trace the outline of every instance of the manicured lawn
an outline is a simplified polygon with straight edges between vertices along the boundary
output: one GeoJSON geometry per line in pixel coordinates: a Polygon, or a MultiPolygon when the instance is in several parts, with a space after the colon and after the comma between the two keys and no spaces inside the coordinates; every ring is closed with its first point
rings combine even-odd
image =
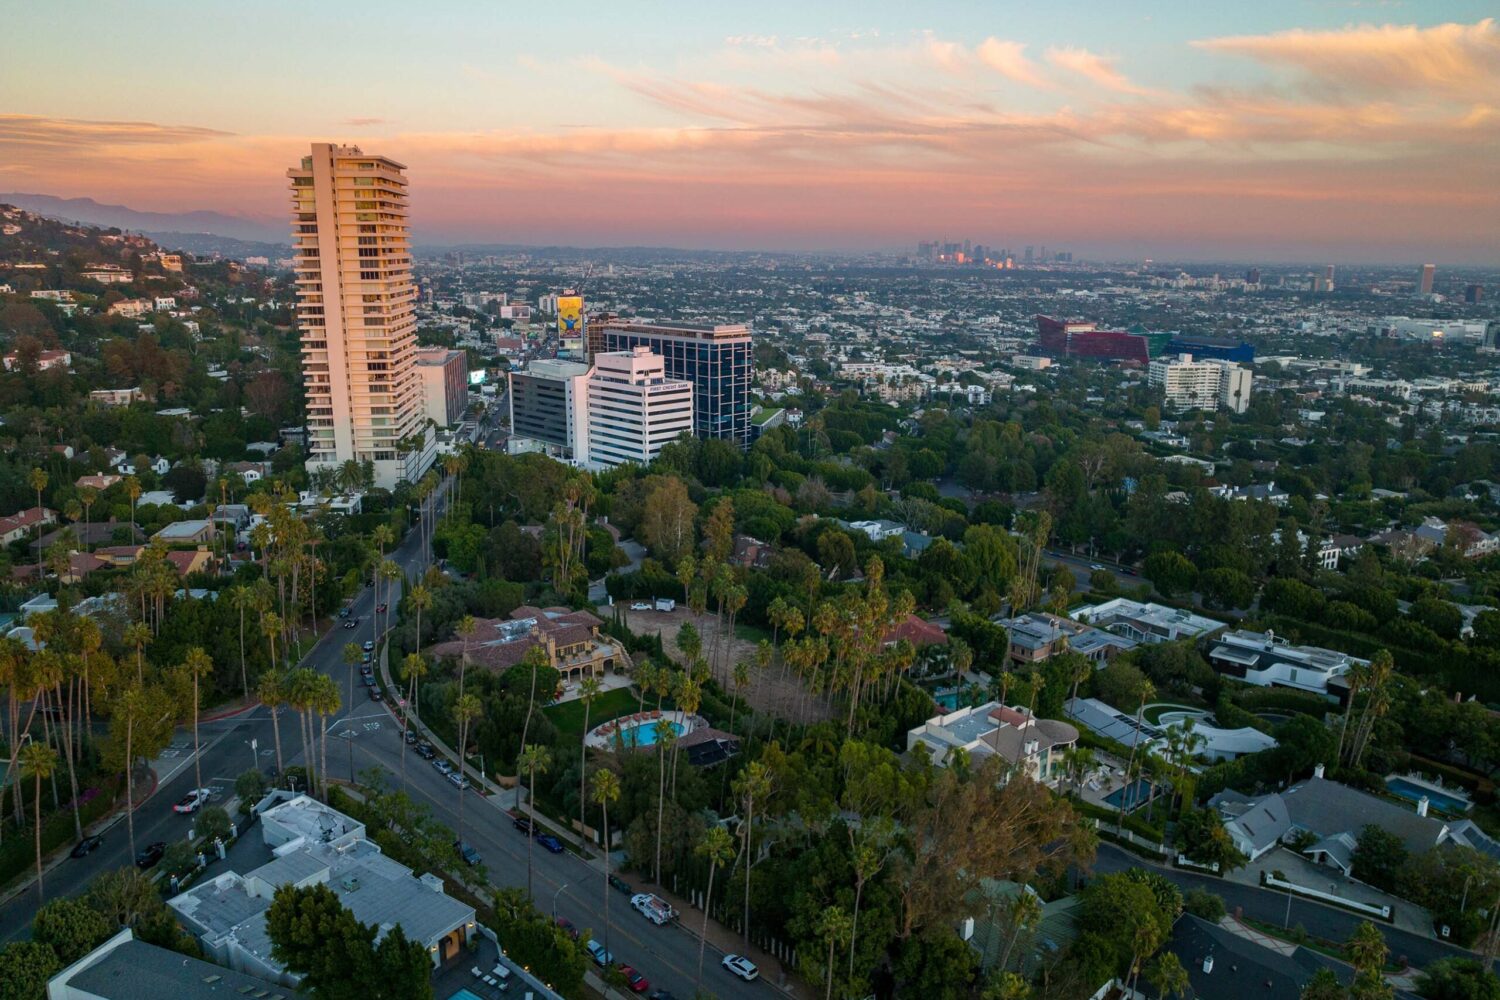
{"type": "MultiPolygon", "coordinates": [[[[595,699],[589,711],[589,724],[591,728],[601,723],[635,711],[638,703],[636,695],[631,688],[619,688],[607,692],[595,699]]],[[[575,699],[560,704],[546,707],[543,711],[560,732],[575,742],[583,737],[585,706],[581,700],[575,699]]]]}

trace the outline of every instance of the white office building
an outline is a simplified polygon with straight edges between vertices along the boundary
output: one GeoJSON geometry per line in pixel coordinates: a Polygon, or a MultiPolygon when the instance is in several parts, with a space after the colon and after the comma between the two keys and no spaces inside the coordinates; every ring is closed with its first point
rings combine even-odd
{"type": "Polygon", "coordinates": [[[1225,409],[1241,414],[1248,408],[1253,377],[1250,370],[1227,361],[1214,359],[1195,361],[1190,353],[1157,358],[1149,364],[1148,381],[1150,386],[1163,392],[1164,406],[1174,410],[1201,409],[1225,409]]]}
{"type": "Polygon", "coordinates": [[[666,377],[663,358],[643,345],[630,350],[598,353],[594,356],[595,368],[588,378],[586,400],[587,466],[592,469],[604,469],[631,462],[647,465],[667,443],[694,431],[693,383],[666,377]]]}

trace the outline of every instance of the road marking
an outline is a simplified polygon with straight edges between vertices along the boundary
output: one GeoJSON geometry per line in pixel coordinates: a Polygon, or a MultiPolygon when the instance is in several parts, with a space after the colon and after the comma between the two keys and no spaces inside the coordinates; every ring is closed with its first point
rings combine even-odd
{"type": "Polygon", "coordinates": [[[367,732],[377,731],[381,729],[381,722],[377,721],[373,722],[367,722],[363,724],[363,729],[367,732]]]}

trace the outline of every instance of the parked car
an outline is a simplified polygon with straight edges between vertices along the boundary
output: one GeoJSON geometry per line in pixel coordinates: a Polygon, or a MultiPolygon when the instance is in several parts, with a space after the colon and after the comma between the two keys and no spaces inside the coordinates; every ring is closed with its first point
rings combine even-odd
{"type": "Polygon", "coordinates": [[[445,758],[438,758],[432,761],[433,766],[440,774],[447,775],[453,773],[454,769],[453,765],[445,758]]]}
{"type": "Polygon", "coordinates": [[[465,790],[472,788],[472,783],[463,775],[455,769],[447,775],[449,781],[459,788],[465,790]]]}
{"type": "Polygon", "coordinates": [[[596,965],[604,969],[613,963],[613,956],[601,943],[595,940],[591,940],[587,943],[586,948],[596,965]]]}
{"type": "Polygon", "coordinates": [[[387,609],[387,604],[381,603],[375,609],[377,613],[386,613],[387,609]]]}
{"type": "Polygon", "coordinates": [[[630,990],[636,993],[643,993],[650,989],[650,983],[642,974],[631,966],[621,964],[617,970],[623,975],[630,990]]]}
{"type": "Polygon", "coordinates": [[[373,667],[369,664],[361,664],[360,671],[361,675],[368,677],[373,676],[373,667]]]}
{"type": "Polygon", "coordinates": [[[658,926],[666,924],[678,916],[677,912],[669,903],[653,894],[645,893],[631,896],[631,906],[658,926]]]}
{"type": "Polygon", "coordinates": [[[481,863],[482,859],[480,853],[471,845],[461,840],[455,842],[455,848],[460,856],[467,865],[471,866],[475,866],[481,863]]]}
{"type": "Polygon", "coordinates": [[[414,730],[408,729],[403,734],[403,741],[408,745],[413,745],[417,743],[419,738],[414,730]]]}
{"type": "Polygon", "coordinates": [[[435,748],[429,743],[425,741],[419,741],[415,747],[415,752],[424,759],[429,760],[433,760],[436,755],[435,748]]]}
{"type": "Polygon", "coordinates": [[[675,996],[668,990],[658,990],[651,994],[649,1000],[676,1000],[675,996]]]}
{"type": "Polygon", "coordinates": [[[630,605],[630,609],[634,611],[648,611],[652,609],[652,607],[649,603],[643,602],[635,602],[630,605]]]}
{"type": "Polygon", "coordinates": [[[158,841],[150,844],[136,853],[135,864],[139,869],[150,869],[160,862],[165,853],[166,843],[158,841]]]}
{"type": "Polygon", "coordinates": [[[1101,564],[1095,563],[1090,565],[1090,570],[1095,572],[1102,571],[1107,568],[1101,564]]]}
{"type": "Polygon", "coordinates": [[[362,649],[366,652],[372,652],[374,648],[374,644],[372,640],[366,640],[363,644],[362,649]]]}
{"type": "Polygon", "coordinates": [[[377,683],[373,675],[374,674],[362,674],[361,680],[364,685],[368,687],[375,687],[377,683]]]}
{"type": "Polygon", "coordinates": [[[543,833],[538,833],[535,837],[537,843],[551,853],[558,854],[562,853],[564,848],[561,842],[555,837],[549,834],[543,833]]]}
{"type": "Polygon", "coordinates": [[[608,884],[615,889],[620,892],[627,895],[634,895],[633,888],[625,881],[617,875],[611,874],[608,879],[608,884]]]}
{"type": "Polygon", "coordinates": [[[174,812],[181,814],[190,814],[194,813],[210,800],[211,789],[207,788],[192,789],[172,807],[174,812]]]}
{"type": "Polygon", "coordinates": [[[747,982],[754,981],[759,975],[757,966],[745,956],[730,954],[725,956],[721,963],[726,970],[747,982]]]}
{"type": "Polygon", "coordinates": [[[357,620],[347,620],[343,622],[343,628],[347,630],[351,630],[357,627],[357,620]]]}
{"type": "Polygon", "coordinates": [[[534,832],[534,828],[532,820],[529,816],[521,815],[515,815],[513,818],[513,825],[515,829],[525,834],[529,835],[534,832]]]}
{"type": "Polygon", "coordinates": [[[577,941],[580,935],[578,930],[572,922],[565,918],[559,917],[555,922],[557,927],[569,936],[572,940],[577,941]]]}
{"type": "Polygon", "coordinates": [[[378,687],[369,687],[369,697],[371,701],[378,702],[383,701],[383,695],[378,687]]]}
{"type": "Polygon", "coordinates": [[[102,837],[97,835],[93,835],[85,837],[77,843],[70,853],[72,858],[80,858],[84,857],[100,846],[102,842],[102,837]]]}
{"type": "Polygon", "coordinates": [[[372,659],[372,654],[367,651],[362,653],[361,664],[367,664],[371,663],[372,659]]]}
{"type": "Polygon", "coordinates": [[[338,618],[349,618],[351,611],[349,607],[341,607],[338,613],[338,618]]]}

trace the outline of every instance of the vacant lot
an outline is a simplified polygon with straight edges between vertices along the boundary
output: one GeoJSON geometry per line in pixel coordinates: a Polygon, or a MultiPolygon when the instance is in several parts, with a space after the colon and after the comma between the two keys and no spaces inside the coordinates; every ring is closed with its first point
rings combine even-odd
{"type": "MultiPolygon", "coordinates": [[[[741,661],[752,664],[750,684],[744,693],[745,701],[757,712],[765,712],[797,722],[814,722],[828,717],[826,706],[818,699],[806,697],[800,680],[789,674],[783,678],[780,666],[774,665],[762,673],[753,667],[760,630],[746,627],[738,636],[723,636],[713,672],[714,679],[726,693],[732,692],[733,665],[741,661]]],[[[710,656],[715,637],[715,615],[709,614],[697,615],[681,604],[672,612],[630,611],[627,603],[622,610],[629,627],[638,634],[658,634],[667,654],[680,664],[682,658],[676,647],[676,637],[684,623],[691,621],[702,636],[705,658],[710,656]]],[[[600,608],[601,615],[612,613],[612,609],[600,608]]]]}

